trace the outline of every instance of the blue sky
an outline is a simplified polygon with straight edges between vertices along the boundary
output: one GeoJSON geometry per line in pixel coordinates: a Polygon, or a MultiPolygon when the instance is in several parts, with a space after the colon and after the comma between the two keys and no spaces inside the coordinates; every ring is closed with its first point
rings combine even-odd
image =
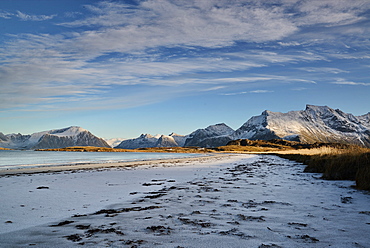
{"type": "Polygon", "coordinates": [[[258,115],[265,109],[281,112],[304,109],[306,104],[324,105],[360,116],[370,111],[370,0],[276,0],[272,1],[252,0],[136,0],[124,1],[60,0],[0,0],[0,132],[7,133],[19,132],[24,134],[76,125],[84,128],[101,137],[112,138],[134,138],[142,133],[167,134],[174,132],[185,135],[196,129],[223,122],[235,129],[239,127],[253,115],[258,115]]]}

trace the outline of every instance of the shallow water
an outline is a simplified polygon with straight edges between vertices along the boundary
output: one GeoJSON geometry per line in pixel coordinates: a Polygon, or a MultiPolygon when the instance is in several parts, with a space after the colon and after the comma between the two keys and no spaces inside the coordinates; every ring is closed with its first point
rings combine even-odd
{"type": "Polygon", "coordinates": [[[150,153],[128,152],[64,152],[60,151],[56,152],[52,151],[30,151],[8,150],[0,150],[0,170],[15,169],[27,167],[28,168],[61,165],[81,164],[90,163],[107,163],[120,162],[137,161],[158,159],[177,158],[191,157],[200,156],[200,154],[167,153],[150,153]]]}

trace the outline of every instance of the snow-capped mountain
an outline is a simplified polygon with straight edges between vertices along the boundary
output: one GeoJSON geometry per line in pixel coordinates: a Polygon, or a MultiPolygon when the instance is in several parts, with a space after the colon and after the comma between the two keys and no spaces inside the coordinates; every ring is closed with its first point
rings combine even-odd
{"type": "Polygon", "coordinates": [[[14,134],[9,134],[5,135],[0,132],[0,147],[18,149],[61,148],[71,146],[87,146],[108,147],[112,146],[118,148],[131,149],[153,147],[182,147],[187,146],[210,147],[215,147],[225,145],[231,140],[242,139],[259,140],[281,139],[304,142],[302,143],[329,142],[356,144],[370,147],[370,112],[360,116],[355,116],[344,112],[338,109],[335,110],[326,106],[307,105],[305,110],[299,111],[291,111],[286,113],[274,112],[266,110],[260,115],[252,117],[238,129],[235,131],[224,123],[209,126],[203,129],[199,129],[187,135],[181,135],[174,133],[167,135],[158,135],[142,134],[138,138],[125,140],[121,141],[117,139],[108,140],[112,144],[108,144],[105,140],[95,136],[83,128],[74,126],[66,128],[47,131],[36,133],[30,135],[14,134]]]}
{"type": "Polygon", "coordinates": [[[252,117],[233,134],[233,139],[249,139],[254,140],[259,139],[263,140],[276,139],[283,139],[303,142],[303,143],[326,142],[333,142],[346,143],[370,146],[370,113],[357,117],[342,111],[338,109],[334,110],[326,106],[321,106],[307,105],[305,110],[299,111],[291,111],[287,113],[264,111],[261,115],[252,117]]]}
{"type": "Polygon", "coordinates": [[[180,135],[175,133],[171,133],[169,136],[173,138],[177,144],[177,146],[182,147],[185,145],[186,139],[189,137],[186,135],[180,135]]]}
{"type": "Polygon", "coordinates": [[[185,146],[190,146],[211,147],[215,147],[225,145],[230,141],[232,140],[231,136],[234,132],[234,130],[222,122],[221,124],[211,125],[204,129],[199,129],[189,134],[184,145],[185,146]]]}
{"type": "Polygon", "coordinates": [[[117,146],[115,148],[129,149],[144,148],[152,147],[156,147],[158,140],[161,136],[162,135],[155,135],[155,136],[148,134],[142,134],[137,138],[124,140],[117,146]]]}
{"type": "Polygon", "coordinates": [[[167,135],[161,135],[157,141],[157,144],[156,142],[155,147],[175,147],[179,146],[175,139],[171,136],[167,135]]]}
{"type": "Polygon", "coordinates": [[[188,146],[211,147],[215,147],[225,145],[232,140],[231,136],[235,131],[226,125],[227,124],[222,123],[220,124],[212,125],[204,129],[199,129],[195,131],[188,135],[181,135],[174,133],[169,134],[171,135],[159,135],[141,134],[138,138],[126,140],[122,141],[116,148],[133,149],[139,148],[154,147],[181,147],[188,146]]]}
{"type": "Polygon", "coordinates": [[[116,147],[118,145],[124,140],[127,140],[123,138],[113,138],[109,139],[103,138],[108,144],[109,145],[112,147],[116,147]]]}
{"type": "Polygon", "coordinates": [[[75,126],[71,126],[71,127],[40,132],[29,135],[16,134],[0,135],[0,147],[16,149],[31,149],[54,148],[62,148],[70,146],[89,146],[106,147],[110,147],[104,140],[95,136],[88,131],[80,127],[75,126]]]}

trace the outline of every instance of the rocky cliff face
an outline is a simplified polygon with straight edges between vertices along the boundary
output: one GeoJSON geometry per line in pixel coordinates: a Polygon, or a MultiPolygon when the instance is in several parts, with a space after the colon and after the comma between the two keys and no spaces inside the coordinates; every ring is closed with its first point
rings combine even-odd
{"type": "Polygon", "coordinates": [[[233,135],[233,139],[245,139],[258,140],[281,139],[304,142],[304,143],[325,142],[334,142],[363,145],[364,146],[370,146],[369,114],[357,117],[346,113],[338,109],[334,110],[326,106],[321,106],[307,105],[305,110],[299,111],[292,111],[285,113],[265,111],[259,116],[253,117],[240,127],[233,135]]]}
{"type": "Polygon", "coordinates": [[[5,139],[2,138],[0,141],[0,147],[3,147],[15,149],[31,149],[54,148],[62,148],[70,146],[89,146],[106,147],[110,147],[104,140],[95,136],[88,131],[79,127],[73,126],[68,128],[52,130],[36,133],[30,135],[14,134],[4,135],[5,139]]]}

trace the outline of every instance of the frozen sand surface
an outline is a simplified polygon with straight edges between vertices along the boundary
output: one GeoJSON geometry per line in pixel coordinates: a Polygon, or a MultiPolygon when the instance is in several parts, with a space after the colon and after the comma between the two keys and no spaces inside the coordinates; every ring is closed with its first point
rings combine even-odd
{"type": "MultiPolygon", "coordinates": [[[[24,174],[0,177],[0,233],[8,232],[55,221],[77,214],[93,212],[112,204],[123,202],[137,196],[129,193],[136,192],[143,193],[155,189],[159,189],[164,186],[187,181],[199,176],[203,173],[204,175],[215,168],[223,165],[225,161],[231,163],[239,158],[238,156],[223,156],[200,157],[196,158],[165,159],[152,161],[145,161],[102,164],[91,164],[90,167],[98,170],[82,170],[35,174],[24,174]],[[150,187],[142,185],[156,178],[169,179],[150,187]],[[140,166],[135,168],[125,167],[121,168],[117,166],[132,166],[140,166]],[[109,166],[114,169],[103,169],[109,166]],[[9,220],[13,223],[5,223],[9,220]]],[[[37,168],[33,168],[32,171],[81,169],[89,167],[89,165],[79,165],[75,166],[64,166],[37,168]]],[[[18,173],[22,171],[28,173],[30,169],[4,171],[8,173],[18,173]]]]}
{"type": "MultiPolygon", "coordinates": [[[[35,186],[47,185],[50,189],[40,189],[40,194],[43,204],[50,202],[50,215],[55,217],[55,222],[12,232],[4,232],[0,236],[1,247],[25,247],[31,245],[37,247],[129,247],[136,245],[140,247],[370,247],[370,197],[367,193],[352,189],[349,181],[326,181],[315,178],[320,175],[302,173],[304,166],[274,156],[262,155],[239,155],[230,160],[193,165],[188,167],[157,168],[116,171],[88,172],[51,175],[37,175],[5,178],[1,178],[2,192],[4,187],[11,190],[7,195],[21,189],[35,193],[35,186]],[[58,206],[68,206],[59,219],[51,209],[58,206]],[[63,193],[64,199],[72,202],[58,202],[56,192],[63,193]],[[27,188],[27,180],[41,180],[27,188]],[[69,217],[76,213],[87,215],[69,217]],[[42,194],[50,194],[47,201],[42,194]],[[61,186],[52,194],[53,187],[61,186]],[[131,183],[124,183],[126,177],[131,183]],[[77,191],[74,197],[73,190],[77,191]]],[[[31,200],[24,197],[24,208],[14,203],[14,208],[21,211],[26,215],[33,210],[23,210],[31,200]]],[[[13,222],[5,225],[17,225],[16,216],[8,216],[13,222]]],[[[12,209],[1,206],[2,216],[12,209]]],[[[28,225],[33,226],[40,223],[33,222],[28,225]]],[[[31,221],[38,219],[34,215],[31,221]]],[[[26,196],[26,191],[19,194],[26,196]]]]}

